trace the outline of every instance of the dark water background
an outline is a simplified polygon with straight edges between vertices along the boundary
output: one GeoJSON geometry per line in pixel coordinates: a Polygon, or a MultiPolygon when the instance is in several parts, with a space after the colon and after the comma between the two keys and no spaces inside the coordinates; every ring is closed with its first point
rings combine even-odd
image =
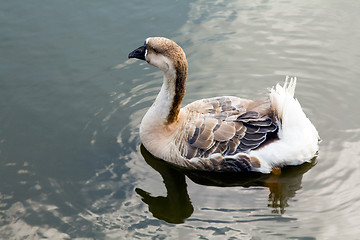
{"type": "Polygon", "coordinates": [[[360,232],[360,110],[358,101],[360,92],[360,3],[356,1],[319,0],[302,2],[298,1],[134,1],[56,0],[6,1],[0,2],[0,239],[130,239],[134,238],[175,239],[357,239],[360,232]],[[284,80],[286,75],[298,76],[296,95],[308,116],[317,128],[322,139],[319,156],[314,164],[288,170],[281,176],[272,176],[265,179],[225,179],[220,176],[211,176],[206,180],[179,172],[150,157],[140,146],[138,127],[142,117],[155,98],[161,84],[162,76],[158,70],[142,62],[127,59],[127,53],[141,45],[148,36],[166,36],[178,42],[188,55],[189,75],[185,104],[200,98],[223,95],[234,95],[252,99],[262,97],[268,88],[284,80]],[[212,185],[238,185],[233,187],[221,187],[212,185]]]}

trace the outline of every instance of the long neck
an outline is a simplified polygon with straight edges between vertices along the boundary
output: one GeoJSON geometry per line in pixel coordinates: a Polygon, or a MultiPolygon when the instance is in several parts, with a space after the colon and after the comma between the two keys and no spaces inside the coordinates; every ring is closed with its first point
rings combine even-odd
{"type": "Polygon", "coordinates": [[[187,68],[186,64],[175,64],[174,68],[164,73],[164,79],[162,87],[154,103],[153,107],[155,107],[164,123],[167,125],[177,121],[181,106],[181,103],[185,94],[186,81],[187,75],[187,68]]]}
{"type": "Polygon", "coordinates": [[[173,151],[174,144],[171,144],[169,137],[174,136],[171,134],[176,133],[178,124],[181,124],[180,113],[181,102],[185,94],[185,89],[187,74],[187,63],[184,53],[179,61],[167,61],[169,68],[164,71],[164,80],[160,91],[155,101],[145,115],[140,125],[140,138],[145,147],[153,154],[164,159],[170,158],[164,153],[169,153],[173,151]],[[171,150],[165,150],[169,148],[171,150]]]}

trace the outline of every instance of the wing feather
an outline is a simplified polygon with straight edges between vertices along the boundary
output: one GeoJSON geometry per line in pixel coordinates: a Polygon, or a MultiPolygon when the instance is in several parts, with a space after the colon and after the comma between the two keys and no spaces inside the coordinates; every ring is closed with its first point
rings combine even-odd
{"type": "Polygon", "coordinates": [[[208,161],[218,161],[215,165],[209,163],[203,163],[209,168],[213,168],[221,162],[228,162],[228,168],[249,169],[249,166],[259,166],[258,160],[250,159],[245,153],[260,147],[268,141],[276,139],[278,127],[276,122],[273,118],[270,109],[269,101],[256,101],[244,100],[234,97],[220,97],[200,100],[186,106],[190,112],[195,111],[194,120],[190,119],[188,129],[188,150],[186,156],[189,159],[208,159],[208,161]],[[195,106],[201,106],[200,110],[195,106]],[[238,156],[230,158],[226,156],[238,156]]]}
{"type": "Polygon", "coordinates": [[[228,122],[222,121],[220,125],[216,130],[214,133],[214,140],[219,141],[226,141],[232,138],[235,134],[236,133],[235,128],[232,124],[226,123],[228,122]]]}

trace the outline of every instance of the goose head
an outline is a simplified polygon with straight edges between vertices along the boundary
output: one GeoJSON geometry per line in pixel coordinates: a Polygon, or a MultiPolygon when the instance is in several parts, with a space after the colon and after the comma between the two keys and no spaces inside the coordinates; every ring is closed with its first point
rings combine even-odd
{"type": "Polygon", "coordinates": [[[155,66],[164,72],[164,78],[163,85],[157,97],[154,105],[157,106],[157,111],[164,114],[160,114],[164,120],[166,125],[171,124],[177,121],[181,106],[182,100],[185,94],[186,81],[187,77],[187,63],[186,56],[182,48],[173,41],[169,39],[161,37],[152,37],[146,39],[144,45],[136,49],[129,54],[128,57],[147,61],[151,65],[155,66]]]}
{"type": "Polygon", "coordinates": [[[128,56],[130,58],[135,58],[147,61],[151,65],[155,66],[161,70],[166,74],[180,74],[182,75],[187,74],[187,65],[186,56],[182,48],[173,41],[169,39],[162,37],[151,37],[146,39],[144,45],[138,48],[131,52],[128,56]]]}

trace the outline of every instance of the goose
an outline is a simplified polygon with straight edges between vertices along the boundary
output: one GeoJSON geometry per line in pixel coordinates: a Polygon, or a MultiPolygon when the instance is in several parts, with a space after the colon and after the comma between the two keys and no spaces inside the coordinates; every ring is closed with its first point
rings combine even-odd
{"type": "Polygon", "coordinates": [[[283,86],[278,84],[270,89],[268,95],[262,100],[250,100],[232,96],[213,97],[195,101],[181,108],[181,103],[184,97],[187,78],[187,61],[186,56],[182,48],[172,40],[162,37],[148,37],[142,46],[129,53],[128,58],[134,58],[146,61],[147,63],[160,69],[163,73],[163,84],[155,100],[142,119],[139,131],[141,143],[154,156],[181,168],[215,172],[258,172],[266,174],[281,171],[281,167],[299,165],[311,161],[318,153],[319,136],[317,130],[304,113],[299,102],[294,96],[296,78],[287,77],[283,86]]]}

